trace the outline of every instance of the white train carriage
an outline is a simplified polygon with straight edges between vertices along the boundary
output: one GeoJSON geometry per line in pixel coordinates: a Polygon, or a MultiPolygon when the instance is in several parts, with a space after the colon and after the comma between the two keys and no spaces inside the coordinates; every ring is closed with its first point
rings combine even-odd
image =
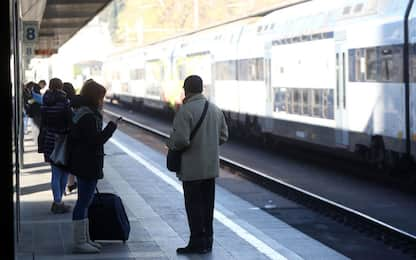
{"type": "Polygon", "coordinates": [[[359,145],[370,147],[374,136],[383,136],[385,149],[398,152],[404,152],[405,115],[404,110],[404,85],[401,69],[403,58],[404,27],[403,23],[407,2],[401,1],[333,1],[322,0],[307,3],[273,13],[264,19],[275,28],[266,47],[271,46],[271,79],[274,126],[272,131],[274,135],[298,139],[327,146],[353,150],[359,145]]]}
{"type": "Polygon", "coordinates": [[[341,125],[344,133],[348,131],[347,140],[343,140],[349,149],[353,150],[362,145],[369,147],[376,145],[374,136],[382,136],[385,150],[403,153],[406,152],[406,137],[405,86],[403,78],[403,68],[404,22],[406,10],[409,5],[408,1],[357,1],[346,1],[344,7],[338,12],[335,36],[337,54],[342,59],[338,66],[340,72],[344,72],[337,86],[340,91],[337,97],[337,128],[341,125]]]}

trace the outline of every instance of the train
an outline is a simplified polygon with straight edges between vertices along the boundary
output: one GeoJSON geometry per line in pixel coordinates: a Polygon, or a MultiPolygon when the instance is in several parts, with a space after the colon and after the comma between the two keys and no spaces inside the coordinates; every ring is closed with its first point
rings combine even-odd
{"type": "Polygon", "coordinates": [[[381,167],[393,167],[404,162],[415,162],[416,154],[416,4],[411,0],[313,0],[273,11],[261,16],[254,16],[182,35],[158,42],[111,55],[103,64],[105,84],[108,89],[108,98],[139,107],[149,107],[163,111],[174,111],[181,103],[184,96],[182,85],[186,76],[193,74],[201,76],[204,82],[204,95],[223,110],[231,131],[252,139],[272,144],[271,140],[283,140],[351,155],[381,167]]]}

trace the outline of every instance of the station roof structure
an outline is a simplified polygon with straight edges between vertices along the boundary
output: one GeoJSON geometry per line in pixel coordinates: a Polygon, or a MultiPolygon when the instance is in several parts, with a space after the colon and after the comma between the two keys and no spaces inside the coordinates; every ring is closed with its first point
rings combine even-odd
{"type": "Polygon", "coordinates": [[[38,38],[35,44],[35,54],[45,56],[49,56],[56,52],[60,47],[72,37],[104,8],[113,0],[22,0],[20,7],[21,15],[23,22],[36,22],[38,26],[38,38]]]}

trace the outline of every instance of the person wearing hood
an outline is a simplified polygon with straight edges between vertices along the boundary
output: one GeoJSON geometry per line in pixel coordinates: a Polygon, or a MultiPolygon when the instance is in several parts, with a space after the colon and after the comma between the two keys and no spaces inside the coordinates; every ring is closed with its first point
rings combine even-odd
{"type": "Polygon", "coordinates": [[[93,80],[87,80],[84,84],[79,95],[72,99],[73,106],[80,106],[74,111],[74,115],[72,120],[73,124],[69,137],[71,148],[69,154],[69,163],[71,173],[77,177],[78,188],[78,197],[73,212],[73,253],[99,253],[101,245],[90,240],[89,231],[88,208],[92,202],[98,179],[103,179],[104,153],[104,145],[109,139],[117,128],[117,124],[111,120],[103,130],[103,122],[102,109],[106,90],[104,87],[93,80]]]}
{"type": "Polygon", "coordinates": [[[63,90],[63,84],[61,80],[57,78],[51,78],[49,85],[49,89],[44,93],[41,109],[41,131],[45,131],[44,137],[42,141],[40,150],[44,153],[44,157],[45,161],[50,163],[52,172],[51,185],[53,196],[53,202],[51,208],[52,213],[57,214],[70,212],[70,205],[65,205],[62,201],[62,197],[64,193],[68,177],[68,171],[65,166],[55,164],[50,160],[50,156],[54,150],[55,144],[58,138],[62,138],[69,133],[71,124],[72,112],[70,108],[70,103],[65,92],[63,90]]]}

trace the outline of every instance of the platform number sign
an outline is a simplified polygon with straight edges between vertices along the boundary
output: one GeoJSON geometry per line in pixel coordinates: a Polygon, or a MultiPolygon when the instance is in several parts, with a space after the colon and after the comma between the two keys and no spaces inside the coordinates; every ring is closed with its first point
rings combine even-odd
{"type": "Polygon", "coordinates": [[[38,33],[38,23],[36,22],[23,22],[23,41],[26,43],[34,43],[37,41],[38,33]]]}

